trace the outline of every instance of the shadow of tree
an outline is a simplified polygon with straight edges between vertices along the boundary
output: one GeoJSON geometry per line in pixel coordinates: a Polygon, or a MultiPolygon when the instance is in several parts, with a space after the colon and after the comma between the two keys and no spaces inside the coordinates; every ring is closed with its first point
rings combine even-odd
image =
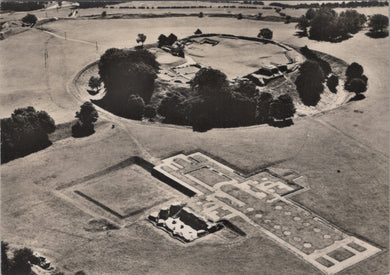
{"type": "Polygon", "coordinates": [[[274,127],[282,128],[287,127],[294,125],[294,123],[292,119],[286,119],[288,120],[275,121],[271,121],[267,124],[274,127]]]}
{"type": "Polygon", "coordinates": [[[377,39],[380,38],[384,38],[388,36],[389,34],[389,32],[388,31],[384,31],[382,32],[366,32],[365,35],[371,38],[377,39]]]}
{"type": "Polygon", "coordinates": [[[76,138],[80,138],[89,136],[95,133],[95,131],[93,128],[87,127],[83,127],[78,120],[73,126],[72,124],[72,137],[76,138]]]}
{"type": "Polygon", "coordinates": [[[355,101],[359,101],[364,99],[367,97],[363,94],[358,94],[356,95],[352,98],[348,101],[350,102],[355,101]]]}
{"type": "Polygon", "coordinates": [[[303,31],[296,31],[294,34],[294,36],[301,38],[303,37],[307,37],[308,36],[307,33],[306,33],[303,31]]]}

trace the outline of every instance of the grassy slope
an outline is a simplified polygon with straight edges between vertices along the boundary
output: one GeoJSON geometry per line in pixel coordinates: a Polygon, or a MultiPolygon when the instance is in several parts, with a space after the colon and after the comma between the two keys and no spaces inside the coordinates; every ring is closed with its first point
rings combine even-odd
{"type": "Polygon", "coordinates": [[[38,109],[44,109],[54,118],[57,123],[67,122],[72,119],[78,107],[75,106],[75,101],[66,93],[66,88],[75,73],[80,68],[98,57],[95,51],[90,50],[96,48],[91,45],[56,39],[47,34],[37,30],[32,30],[10,37],[0,43],[0,51],[8,53],[1,56],[0,87],[1,90],[0,95],[2,106],[0,113],[0,117],[7,117],[17,107],[22,107],[28,105],[32,105],[38,109]],[[45,70],[44,56],[45,49],[47,49],[48,56],[47,67],[45,70]],[[83,58],[78,57],[81,51],[83,58]],[[26,43],[21,45],[19,41],[23,41],[26,43]],[[63,47],[66,43],[66,49],[63,47]]]}
{"type": "MultiPolygon", "coordinates": [[[[308,177],[311,189],[295,197],[298,201],[349,232],[358,234],[384,247],[388,247],[388,167],[386,158],[388,130],[388,84],[385,80],[388,74],[388,59],[383,58],[383,52],[387,52],[388,39],[372,40],[359,33],[352,39],[340,44],[321,43],[293,37],[294,26],[274,23],[236,21],[230,25],[228,19],[196,19],[191,22],[164,18],[151,20],[146,28],[143,20],[126,20],[83,22],[77,21],[50,23],[60,33],[66,30],[73,38],[99,41],[105,47],[131,45],[138,32],[143,31],[152,42],[161,33],[175,32],[179,36],[189,35],[199,26],[203,31],[226,32],[226,25],[233,34],[255,35],[260,27],[280,28],[275,34],[276,39],[309,46],[324,51],[351,62],[356,60],[364,66],[370,81],[366,100],[353,103],[325,115],[309,119],[297,120],[294,126],[282,129],[265,126],[227,130],[214,130],[201,134],[182,128],[146,126],[130,121],[124,126],[155,157],[163,157],[180,150],[202,149],[220,157],[243,169],[251,170],[259,166],[284,160],[276,166],[293,169],[308,177]],[[354,113],[355,109],[362,110],[364,114],[354,113]],[[129,37],[129,41],[124,41],[122,37],[129,37]],[[358,46],[361,54],[356,56],[358,46]]],[[[66,270],[76,271],[82,268],[89,273],[160,273],[259,273],[263,270],[273,270],[275,274],[315,274],[314,269],[266,238],[254,237],[246,242],[228,246],[200,244],[186,248],[176,244],[141,222],[106,235],[87,233],[81,227],[92,217],[80,211],[53,193],[54,186],[98,171],[132,155],[139,153],[126,132],[120,126],[112,130],[109,124],[94,135],[84,139],[64,139],[43,151],[9,163],[2,167],[2,234],[6,241],[36,248],[66,270]]],[[[42,46],[48,36],[30,31],[0,42],[1,49],[10,53],[7,69],[0,74],[8,78],[1,90],[8,93],[1,105],[14,102],[24,103],[35,97],[35,93],[47,87],[40,78],[28,79],[30,75],[40,73],[34,71],[35,58],[24,59],[21,53],[28,50],[32,56],[42,56],[42,46]],[[24,93],[25,99],[12,99],[9,95],[24,89],[24,81],[32,81],[32,92],[24,93]],[[27,67],[25,74],[11,74],[27,67]]],[[[48,51],[66,56],[53,64],[50,83],[53,99],[49,102],[45,94],[38,103],[57,119],[72,119],[75,111],[74,100],[68,96],[64,88],[71,75],[96,57],[91,46],[52,38],[48,51]],[[57,108],[53,103],[63,99],[64,109],[57,108]]],[[[344,274],[384,274],[387,270],[387,255],[383,254],[347,270],[344,274]]]]}

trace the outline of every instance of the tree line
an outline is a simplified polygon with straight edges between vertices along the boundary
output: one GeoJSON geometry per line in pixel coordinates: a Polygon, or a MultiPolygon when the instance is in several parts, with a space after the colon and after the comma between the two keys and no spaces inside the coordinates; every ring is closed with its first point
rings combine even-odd
{"type": "MultiPolygon", "coordinates": [[[[152,118],[158,115],[166,123],[193,126],[194,130],[204,131],[216,127],[233,127],[251,125],[258,123],[268,123],[275,120],[287,120],[295,114],[295,108],[290,95],[283,95],[274,99],[271,94],[265,93],[259,94],[254,83],[244,79],[231,86],[225,74],[218,70],[207,68],[200,69],[190,83],[190,87],[181,87],[169,86],[170,91],[156,104],[151,105],[150,100],[153,94],[159,66],[154,55],[145,49],[131,50],[109,49],[102,56],[99,62],[99,74],[107,91],[104,97],[95,103],[118,115],[133,119],[152,118]]],[[[167,36],[160,36],[159,44],[165,44],[167,36]]]]}
{"type": "Polygon", "coordinates": [[[45,2],[27,1],[1,1],[0,6],[2,11],[30,11],[42,9],[45,7],[45,2]]]}
{"type": "Polygon", "coordinates": [[[305,15],[302,15],[299,19],[296,28],[301,30],[303,36],[307,36],[311,39],[322,41],[338,42],[349,38],[351,35],[356,33],[361,30],[367,20],[366,16],[357,12],[356,10],[350,10],[344,11],[339,14],[330,8],[324,7],[317,9],[308,9],[305,15]]]}
{"type": "MultiPolygon", "coordinates": [[[[297,91],[303,104],[309,106],[316,106],[321,99],[321,95],[324,91],[324,83],[332,93],[337,93],[337,87],[339,84],[339,79],[337,75],[333,74],[330,64],[326,61],[322,59],[315,53],[306,47],[301,48],[301,52],[308,60],[303,63],[300,67],[298,76],[295,81],[297,91]]],[[[356,94],[355,99],[362,98],[362,94],[367,90],[368,78],[362,73],[364,72],[363,67],[359,64],[354,62],[348,66],[345,73],[346,79],[344,86],[345,90],[356,94]]]]}
{"type": "Polygon", "coordinates": [[[316,8],[324,7],[331,8],[347,8],[368,7],[381,7],[388,6],[390,2],[386,1],[350,1],[346,2],[342,1],[344,2],[339,2],[317,3],[307,3],[291,4],[287,4],[275,2],[270,3],[270,6],[272,6],[284,8],[301,9],[316,8]]]}
{"type": "MultiPolygon", "coordinates": [[[[46,111],[36,111],[34,107],[30,106],[23,108],[16,108],[10,117],[1,119],[1,163],[5,163],[17,158],[19,158],[46,148],[52,144],[49,138],[49,134],[53,133],[56,129],[55,121],[53,119],[46,111]]],[[[86,102],[80,107],[80,111],[76,113],[77,121],[71,127],[73,137],[82,137],[90,135],[94,133],[94,124],[97,120],[98,114],[92,103],[86,102]]]]}

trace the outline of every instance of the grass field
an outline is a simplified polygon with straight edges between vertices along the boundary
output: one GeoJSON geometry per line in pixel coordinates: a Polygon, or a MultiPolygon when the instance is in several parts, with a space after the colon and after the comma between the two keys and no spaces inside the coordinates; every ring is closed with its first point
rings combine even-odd
{"type": "MultiPolygon", "coordinates": [[[[142,211],[155,205],[173,198],[174,190],[162,182],[151,176],[149,172],[137,165],[132,165],[132,166],[122,169],[114,173],[110,173],[105,176],[95,179],[92,182],[86,183],[82,186],[75,188],[88,196],[125,217],[137,212],[142,211]]],[[[176,194],[177,199],[182,197],[178,194],[176,194]]]]}
{"type": "Polygon", "coordinates": [[[71,95],[68,88],[74,75],[84,66],[96,60],[108,47],[134,47],[136,35],[143,31],[148,37],[146,43],[156,41],[160,33],[174,33],[179,37],[189,36],[198,28],[205,32],[216,32],[255,36],[261,27],[273,28],[275,39],[299,46],[307,45],[311,48],[328,53],[349,62],[357,61],[362,64],[370,82],[366,100],[351,103],[330,112],[313,117],[296,120],[293,126],[281,129],[267,126],[212,130],[205,133],[195,133],[189,128],[151,125],[116,118],[101,111],[101,119],[110,122],[92,136],[80,139],[69,138],[57,141],[48,149],[2,165],[1,219],[2,239],[14,245],[27,246],[39,252],[68,274],[83,270],[90,274],[138,274],[143,273],[162,274],[251,274],[264,270],[272,270],[274,274],[318,274],[317,270],[306,264],[265,237],[255,236],[230,245],[203,243],[189,247],[178,245],[154,229],[150,224],[141,220],[107,234],[87,232],[83,229],[92,216],[76,207],[54,190],[56,186],[99,171],[133,155],[149,156],[154,161],[181,151],[203,150],[221,158],[244,170],[251,170],[266,165],[295,170],[308,178],[310,189],[291,198],[345,230],[386,248],[385,252],[350,268],[340,274],[384,274],[388,272],[389,212],[388,188],[389,86],[387,79],[389,74],[388,39],[372,39],[364,35],[364,31],[341,43],[318,42],[296,37],[293,24],[274,23],[220,18],[163,18],[159,19],[109,20],[78,20],[58,21],[46,25],[61,37],[67,32],[68,41],[33,29],[0,41],[0,50],[8,54],[1,56],[0,86],[1,117],[8,116],[14,108],[32,104],[38,109],[44,109],[55,118],[56,122],[72,120],[84,97],[71,95]],[[49,53],[48,69],[44,70],[43,54],[46,47],[49,53]],[[99,48],[97,53],[94,42],[98,41],[99,48]],[[91,45],[76,40],[89,41],[91,45]]]}

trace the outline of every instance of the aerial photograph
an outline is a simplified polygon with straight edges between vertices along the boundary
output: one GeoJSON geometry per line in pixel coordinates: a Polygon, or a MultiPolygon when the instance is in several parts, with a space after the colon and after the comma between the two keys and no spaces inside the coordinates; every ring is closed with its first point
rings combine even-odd
{"type": "Polygon", "coordinates": [[[336,0],[189,0],[175,1],[77,0],[67,1],[1,0],[0,23],[1,214],[1,275],[115,275],[120,274],[215,275],[223,274],[296,275],[389,275],[389,185],[390,74],[389,59],[389,0],[340,1],[336,0]]]}

